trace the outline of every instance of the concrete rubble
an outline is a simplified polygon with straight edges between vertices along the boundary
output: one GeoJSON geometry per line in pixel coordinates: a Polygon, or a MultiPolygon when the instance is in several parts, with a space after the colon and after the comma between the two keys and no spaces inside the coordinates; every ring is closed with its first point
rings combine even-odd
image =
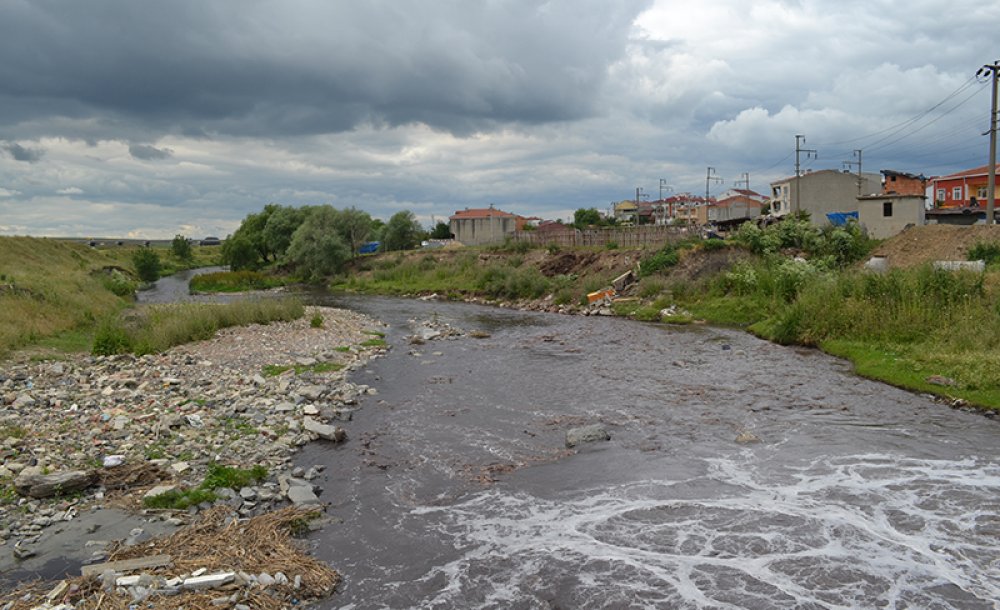
{"type": "MultiPolygon", "coordinates": [[[[347,421],[359,395],[375,393],[371,388],[346,381],[346,375],[385,349],[379,346],[363,346],[380,324],[358,313],[328,308],[309,308],[305,316],[293,322],[225,329],[212,340],[180,346],[160,355],[96,357],[80,356],[57,362],[9,362],[0,364],[0,572],[10,569],[12,556],[29,556],[54,524],[74,519],[81,511],[96,510],[110,499],[135,492],[138,505],[142,497],[200,485],[210,464],[266,467],[269,476],[263,483],[236,490],[220,490],[218,504],[228,504],[244,517],[265,513],[288,500],[300,504],[319,504],[312,484],[303,478],[291,478],[293,457],[300,447],[316,439],[340,443],[347,435],[330,421],[347,421]],[[130,468],[137,474],[115,486],[108,483],[130,468]],[[310,328],[309,321],[314,313],[324,316],[324,328],[310,328]],[[282,476],[297,482],[285,488],[277,482],[282,476]]],[[[173,514],[151,513],[147,517],[183,523],[208,505],[173,514]]],[[[308,470],[314,479],[321,468],[308,470]]]]}

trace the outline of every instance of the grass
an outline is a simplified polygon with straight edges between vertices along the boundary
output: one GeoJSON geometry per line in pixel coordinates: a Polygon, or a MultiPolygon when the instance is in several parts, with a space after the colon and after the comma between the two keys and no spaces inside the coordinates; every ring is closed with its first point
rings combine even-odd
{"type": "Polygon", "coordinates": [[[360,346],[365,347],[386,347],[387,343],[384,339],[378,338],[372,338],[374,339],[367,340],[361,343],[360,346]]]}
{"type": "Polygon", "coordinates": [[[207,502],[211,503],[218,499],[215,490],[222,488],[237,490],[250,485],[259,483],[266,479],[268,473],[264,466],[258,465],[245,469],[217,464],[211,464],[208,469],[205,478],[198,487],[184,490],[175,490],[142,500],[145,507],[152,508],[181,510],[207,502]]]}
{"type": "Polygon", "coordinates": [[[105,319],[98,327],[94,340],[93,353],[103,355],[131,352],[137,354],[159,353],[174,346],[193,341],[209,339],[219,330],[226,327],[294,320],[304,315],[304,306],[296,299],[259,299],[224,303],[188,303],[150,306],[131,310],[128,316],[117,316],[105,319]]]}
{"type": "Polygon", "coordinates": [[[198,275],[191,279],[189,285],[191,292],[213,292],[222,293],[241,292],[253,290],[263,290],[285,285],[283,280],[254,271],[244,270],[240,271],[225,271],[198,275]]]}

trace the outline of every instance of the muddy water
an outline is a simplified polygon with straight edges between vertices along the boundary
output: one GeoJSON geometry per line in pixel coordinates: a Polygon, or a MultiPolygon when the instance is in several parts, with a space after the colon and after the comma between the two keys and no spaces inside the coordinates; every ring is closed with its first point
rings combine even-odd
{"type": "Polygon", "coordinates": [[[458,304],[381,299],[341,302],[390,323],[392,352],[353,377],[380,390],[362,401],[341,447],[312,445],[301,458],[302,465],[325,464],[322,498],[341,522],[317,533],[317,553],[343,573],[344,583],[329,608],[994,608],[1000,590],[1000,425],[982,416],[953,411],[928,399],[851,376],[847,364],[813,351],[776,346],[735,331],[698,327],[670,328],[627,321],[512,312],[458,304]],[[408,346],[409,322],[433,317],[465,329],[486,329],[492,336],[408,346]],[[563,436],[570,427],[603,423],[612,440],[566,451],[563,436]]]}
{"type": "Polygon", "coordinates": [[[151,288],[137,292],[137,303],[172,303],[190,301],[216,301],[225,299],[218,296],[201,296],[189,294],[189,282],[195,276],[224,270],[226,267],[206,267],[180,271],[175,274],[164,277],[155,282],[151,288]]]}

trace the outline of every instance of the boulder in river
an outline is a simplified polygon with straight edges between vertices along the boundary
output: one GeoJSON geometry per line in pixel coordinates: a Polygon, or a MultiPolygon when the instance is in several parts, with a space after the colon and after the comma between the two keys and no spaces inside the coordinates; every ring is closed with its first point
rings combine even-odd
{"type": "Polygon", "coordinates": [[[565,444],[568,449],[580,444],[601,441],[607,441],[611,439],[610,435],[604,427],[599,424],[590,425],[571,429],[566,432],[565,444]]]}

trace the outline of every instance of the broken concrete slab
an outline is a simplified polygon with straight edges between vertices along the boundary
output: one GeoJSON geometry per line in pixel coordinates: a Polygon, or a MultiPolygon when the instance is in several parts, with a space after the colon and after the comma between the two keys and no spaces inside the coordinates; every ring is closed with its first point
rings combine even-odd
{"type": "Polygon", "coordinates": [[[182,588],[188,590],[202,590],[216,588],[229,583],[235,579],[235,572],[220,572],[222,573],[208,574],[199,576],[195,576],[185,579],[182,584],[182,588]]]}
{"type": "Polygon", "coordinates": [[[98,478],[95,472],[79,471],[65,471],[51,474],[21,474],[14,482],[15,490],[21,495],[39,499],[81,491],[94,484],[98,478]]]}
{"type": "Polygon", "coordinates": [[[169,566],[172,562],[170,555],[154,555],[133,559],[107,562],[96,564],[86,565],[81,568],[81,574],[84,576],[95,576],[103,573],[108,570],[116,572],[127,572],[135,570],[146,569],[169,566]]]}

